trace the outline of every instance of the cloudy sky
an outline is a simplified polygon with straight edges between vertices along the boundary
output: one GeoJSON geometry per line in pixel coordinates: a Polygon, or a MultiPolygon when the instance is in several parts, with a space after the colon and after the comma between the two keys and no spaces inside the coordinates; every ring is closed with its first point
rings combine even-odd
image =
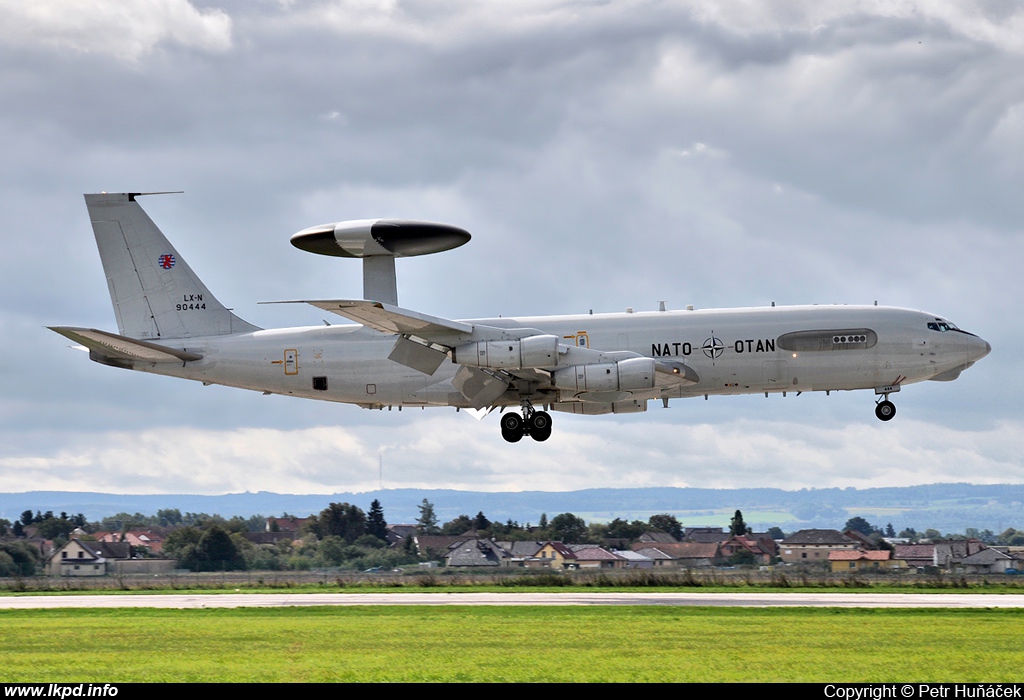
{"type": "Polygon", "coordinates": [[[272,491],[314,493],[376,489],[381,455],[384,487],[562,490],[604,486],[805,487],[1024,482],[1022,313],[1024,286],[1024,11],[1017,2],[610,2],[441,0],[60,2],[0,0],[0,203],[0,326],[11,352],[0,370],[0,491],[55,489],[136,493],[272,491]],[[871,302],[931,310],[988,339],[994,352],[955,382],[914,385],[895,397],[900,416],[888,425],[875,420],[870,392],[677,400],[645,414],[588,418],[557,414],[549,442],[504,443],[494,414],[480,422],[453,410],[373,412],[121,371],[91,363],[46,324],[117,329],[81,195],[85,192],[183,190],[186,194],[147,198],[142,204],[223,302],[263,327],[320,324],[323,313],[311,307],[257,305],[258,300],[361,297],[361,265],[302,253],[287,243],[292,232],[318,223],[374,216],[448,221],[474,233],[471,244],[446,254],[397,262],[401,305],[447,318],[641,309],[782,304],[871,302]]]}

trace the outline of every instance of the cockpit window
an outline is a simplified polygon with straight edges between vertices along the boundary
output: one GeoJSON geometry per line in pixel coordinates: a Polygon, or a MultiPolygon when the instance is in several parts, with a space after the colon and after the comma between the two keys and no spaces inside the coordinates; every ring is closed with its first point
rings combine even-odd
{"type": "Polygon", "coordinates": [[[958,331],[960,330],[956,325],[937,317],[935,320],[927,323],[927,327],[931,330],[940,332],[953,331],[958,331]]]}

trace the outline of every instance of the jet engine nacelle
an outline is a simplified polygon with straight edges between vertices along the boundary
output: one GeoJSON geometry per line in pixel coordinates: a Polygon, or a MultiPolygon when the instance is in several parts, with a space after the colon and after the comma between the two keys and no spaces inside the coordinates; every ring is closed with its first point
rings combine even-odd
{"type": "Polygon", "coordinates": [[[452,358],[454,363],[463,365],[494,369],[509,369],[555,367],[558,361],[558,338],[553,335],[535,335],[518,340],[496,341],[481,341],[464,344],[453,349],[452,358]]]}
{"type": "Polygon", "coordinates": [[[553,373],[553,382],[556,388],[577,393],[612,392],[626,392],[652,389],[655,385],[655,363],[653,359],[640,357],[627,359],[612,363],[602,363],[586,365],[578,365],[558,370],[553,373]]]}

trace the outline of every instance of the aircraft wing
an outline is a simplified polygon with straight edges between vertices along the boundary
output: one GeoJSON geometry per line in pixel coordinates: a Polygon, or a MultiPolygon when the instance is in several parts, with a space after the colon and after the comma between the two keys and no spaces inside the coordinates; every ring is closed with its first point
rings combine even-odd
{"type": "Polygon", "coordinates": [[[424,337],[442,334],[470,334],[474,331],[472,325],[428,315],[376,301],[364,300],[299,300],[287,302],[262,302],[266,303],[305,303],[355,321],[365,326],[384,333],[400,335],[412,335],[424,337]]]}
{"type": "Polygon", "coordinates": [[[105,359],[124,360],[136,360],[155,363],[177,363],[202,359],[201,355],[180,350],[95,329],[67,327],[48,327],[52,330],[87,348],[105,359]]]}

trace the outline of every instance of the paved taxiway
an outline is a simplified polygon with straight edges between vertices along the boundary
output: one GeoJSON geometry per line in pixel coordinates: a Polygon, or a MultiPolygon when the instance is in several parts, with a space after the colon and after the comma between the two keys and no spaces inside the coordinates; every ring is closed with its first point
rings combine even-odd
{"type": "Polygon", "coordinates": [[[789,593],[585,593],[324,593],[302,594],[241,594],[112,595],[0,596],[0,609],[91,608],[173,608],[180,609],[307,606],[428,605],[513,606],[584,606],[609,605],[763,607],[917,608],[1024,608],[1024,595],[1012,594],[789,593]]]}

